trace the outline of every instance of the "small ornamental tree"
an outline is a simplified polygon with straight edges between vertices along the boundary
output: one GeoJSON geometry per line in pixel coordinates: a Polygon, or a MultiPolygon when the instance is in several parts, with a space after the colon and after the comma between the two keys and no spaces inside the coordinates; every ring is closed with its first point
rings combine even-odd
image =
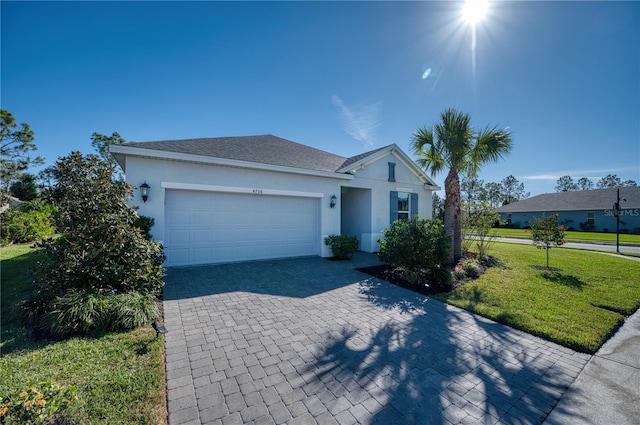
{"type": "Polygon", "coordinates": [[[94,155],[83,156],[78,151],[56,161],[54,173],[56,182],[47,192],[48,199],[58,208],[53,217],[59,238],[45,240],[38,244],[45,257],[34,276],[37,292],[25,305],[27,315],[44,335],[64,336],[89,333],[96,331],[132,328],[153,320],[158,313],[154,298],[160,294],[164,276],[162,247],[147,238],[136,224],[138,213],[128,205],[134,188],[122,182],[113,181],[111,166],[94,155]]]}
{"type": "Polygon", "coordinates": [[[492,228],[495,224],[500,222],[500,215],[495,209],[488,204],[482,203],[476,203],[472,204],[465,204],[466,210],[463,214],[462,224],[463,240],[463,252],[469,252],[475,243],[478,255],[482,258],[486,256],[489,248],[497,236],[497,232],[492,228]]]}
{"type": "Polygon", "coordinates": [[[546,265],[549,269],[549,250],[554,246],[558,247],[563,245],[565,243],[564,236],[564,225],[558,225],[558,217],[555,213],[554,215],[534,219],[531,225],[531,233],[533,242],[537,248],[542,248],[546,249],[546,265]]]}

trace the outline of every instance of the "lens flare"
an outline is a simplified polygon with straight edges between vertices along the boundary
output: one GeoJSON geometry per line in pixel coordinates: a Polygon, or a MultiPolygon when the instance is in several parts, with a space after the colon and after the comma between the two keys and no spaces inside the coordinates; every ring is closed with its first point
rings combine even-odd
{"type": "Polygon", "coordinates": [[[467,0],[464,4],[462,11],[462,18],[468,23],[474,25],[483,19],[486,14],[488,7],[488,0],[467,0]]]}
{"type": "Polygon", "coordinates": [[[426,69],[423,74],[422,77],[423,80],[428,78],[432,71],[432,70],[430,67],[426,69]]]}

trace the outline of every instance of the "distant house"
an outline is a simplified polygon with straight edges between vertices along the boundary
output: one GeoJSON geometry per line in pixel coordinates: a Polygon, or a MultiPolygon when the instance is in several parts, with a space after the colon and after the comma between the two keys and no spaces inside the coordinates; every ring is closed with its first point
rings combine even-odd
{"type": "Polygon", "coordinates": [[[4,200],[0,206],[0,213],[1,213],[7,210],[17,208],[24,202],[19,199],[9,195],[8,194],[4,200]]]}
{"type": "MultiPolygon", "coordinates": [[[[604,232],[616,232],[616,219],[614,207],[617,197],[617,188],[582,191],[562,192],[538,195],[515,203],[504,205],[498,209],[501,219],[507,222],[510,227],[522,228],[529,227],[533,219],[545,215],[558,214],[560,223],[574,230],[588,230],[604,232]]],[[[620,233],[640,233],[640,187],[622,187],[620,191],[620,233]]]]}
{"type": "Polygon", "coordinates": [[[129,143],[111,146],[111,152],[125,171],[127,183],[151,190],[144,197],[137,193],[133,201],[139,208],[139,214],[155,218],[152,235],[165,246],[166,266],[178,266],[312,255],[331,256],[331,251],[322,241],[330,234],[348,234],[357,236],[362,251],[374,252],[379,249],[378,241],[384,229],[397,219],[413,217],[430,218],[432,213],[432,193],[440,189],[397,145],[393,144],[347,158],[271,135],[261,135],[129,143]]]}

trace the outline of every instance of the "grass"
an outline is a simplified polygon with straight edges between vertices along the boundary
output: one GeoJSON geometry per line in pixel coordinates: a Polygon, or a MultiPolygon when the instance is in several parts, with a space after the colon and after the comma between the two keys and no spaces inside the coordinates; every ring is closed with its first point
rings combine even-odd
{"type": "Polygon", "coordinates": [[[438,299],[530,333],[585,353],[594,353],[640,305],[640,264],[636,261],[581,250],[555,249],[550,250],[550,265],[553,270],[545,270],[545,250],[528,245],[494,243],[490,253],[504,261],[505,267],[491,268],[479,278],[451,292],[434,296],[438,299]]]}
{"type": "MultiPolygon", "coordinates": [[[[615,244],[616,240],[616,233],[587,232],[575,231],[565,231],[565,239],[570,242],[577,242],[615,244]]],[[[531,235],[530,230],[524,229],[496,228],[491,230],[495,232],[498,237],[525,239],[531,239],[531,235]]],[[[620,234],[619,237],[620,244],[636,246],[640,246],[640,235],[630,234],[620,234]]]]}
{"type": "Polygon", "coordinates": [[[162,338],[155,339],[155,331],[149,326],[126,332],[112,333],[94,338],[74,338],[63,341],[34,341],[26,330],[21,329],[8,306],[14,306],[28,294],[30,283],[26,271],[35,265],[39,255],[29,245],[3,247],[0,252],[2,323],[0,369],[0,396],[16,393],[43,382],[54,381],[63,385],[75,386],[77,399],[64,413],[66,418],[82,424],[124,423],[141,423],[166,424],[166,386],[162,338]]]}

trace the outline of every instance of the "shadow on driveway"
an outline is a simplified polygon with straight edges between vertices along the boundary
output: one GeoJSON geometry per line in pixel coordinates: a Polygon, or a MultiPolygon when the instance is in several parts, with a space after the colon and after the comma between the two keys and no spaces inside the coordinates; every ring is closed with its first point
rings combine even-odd
{"type": "Polygon", "coordinates": [[[165,321],[170,332],[166,335],[169,423],[227,423],[376,424],[541,423],[581,370],[589,357],[357,272],[353,268],[374,263],[376,257],[360,254],[354,262],[332,262],[317,258],[307,258],[169,270],[165,295],[165,321]]]}

